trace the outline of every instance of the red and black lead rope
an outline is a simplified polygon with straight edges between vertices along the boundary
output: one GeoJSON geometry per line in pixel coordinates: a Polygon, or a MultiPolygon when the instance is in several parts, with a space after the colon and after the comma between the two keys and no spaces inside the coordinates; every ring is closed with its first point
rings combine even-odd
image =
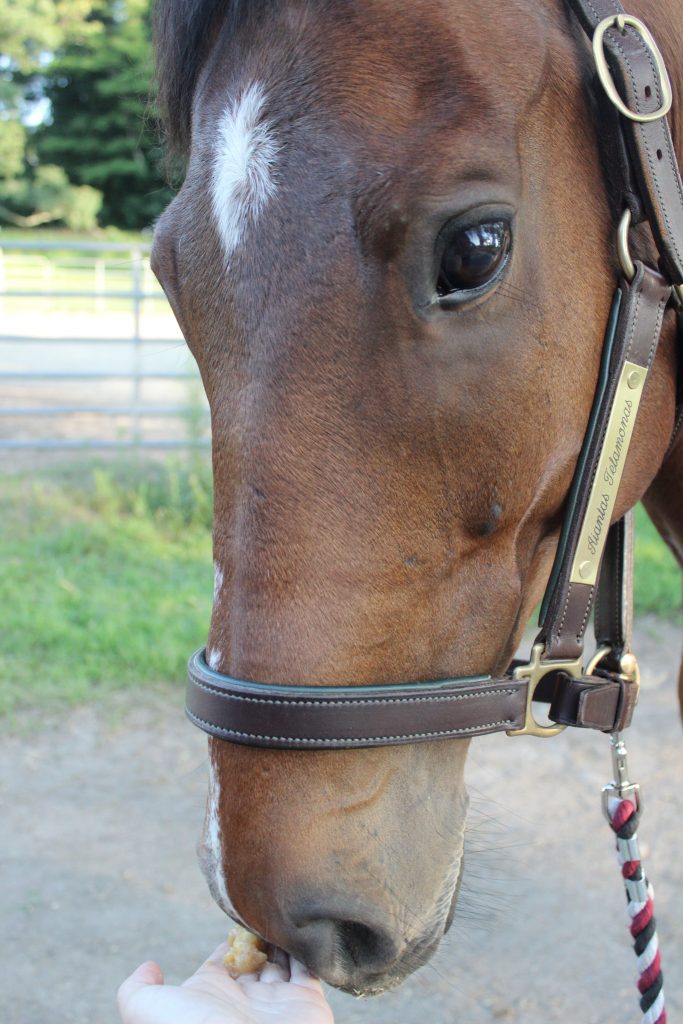
{"type": "Polygon", "coordinates": [[[643,1014],[642,1024],[666,1024],[661,958],[654,914],[654,893],[643,872],[637,836],[639,813],[637,802],[615,796],[608,801],[608,816],[617,841],[617,852],[626,889],[629,915],[631,919],[630,928],[640,973],[638,981],[640,995],[640,1007],[643,1014]]]}

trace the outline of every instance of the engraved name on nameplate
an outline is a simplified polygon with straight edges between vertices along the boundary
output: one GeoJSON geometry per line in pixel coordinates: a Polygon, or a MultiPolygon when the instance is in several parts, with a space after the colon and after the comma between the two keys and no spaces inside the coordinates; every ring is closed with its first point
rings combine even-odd
{"type": "Polygon", "coordinates": [[[620,483],[632,436],[638,409],[647,373],[646,368],[626,361],[620,376],[594,481],[591,490],[586,514],[579,538],[570,578],[572,583],[595,584],[604,547],[611,522],[620,483]]]}

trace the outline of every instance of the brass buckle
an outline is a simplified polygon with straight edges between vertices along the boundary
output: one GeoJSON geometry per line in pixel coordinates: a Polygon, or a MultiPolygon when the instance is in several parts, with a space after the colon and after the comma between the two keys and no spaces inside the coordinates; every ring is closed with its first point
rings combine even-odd
{"type": "MultiPolygon", "coordinates": [[[[520,729],[505,730],[508,736],[532,735],[538,737],[549,738],[558,734],[566,729],[566,725],[556,723],[548,726],[539,724],[533,714],[533,700],[538,685],[545,676],[555,671],[563,671],[575,678],[591,676],[600,663],[611,651],[611,646],[600,646],[583,669],[581,656],[572,660],[543,660],[545,645],[540,643],[533,646],[529,663],[514,669],[513,680],[529,679],[527,694],[524,725],[520,729]]],[[[620,659],[620,675],[627,682],[640,688],[640,671],[636,656],[627,651],[620,659]]]]}
{"type": "Polygon", "coordinates": [[[545,648],[545,644],[535,644],[532,649],[531,656],[529,664],[515,668],[513,675],[514,680],[529,679],[524,725],[520,729],[507,730],[507,736],[531,735],[546,738],[557,735],[567,727],[561,724],[555,724],[548,726],[542,725],[534,718],[532,705],[537,687],[543,678],[551,672],[561,670],[576,678],[580,678],[583,674],[581,656],[573,660],[556,660],[544,661],[543,656],[545,648]]]}
{"type": "Polygon", "coordinates": [[[623,14],[618,14],[604,18],[596,27],[593,37],[592,43],[597,72],[604,89],[613,104],[623,116],[630,120],[641,123],[655,122],[665,116],[671,110],[673,95],[670,81],[663,57],[653,37],[643,22],[634,16],[623,14]],[[655,63],[662,95],[662,103],[659,109],[653,112],[644,114],[633,110],[626,106],[616,88],[606,59],[603,40],[606,31],[615,26],[624,34],[627,26],[633,27],[650,51],[655,63]]]}

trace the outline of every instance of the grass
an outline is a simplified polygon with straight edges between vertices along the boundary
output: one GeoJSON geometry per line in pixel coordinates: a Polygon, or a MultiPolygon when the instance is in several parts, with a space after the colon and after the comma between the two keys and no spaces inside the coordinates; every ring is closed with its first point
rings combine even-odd
{"type": "Polygon", "coordinates": [[[683,608],[683,583],[681,571],[674,557],[661,539],[643,507],[638,505],[635,512],[636,536],[635,585],[635,613],[651,612],[665,618],[681,619],[683,608]]]}
{"type": "MultiPolygon", "coordinates": [[[[25,476],[6,477],[0,491],[0,606],[4,611],[0,639],[0,713],[38,704],[43,709],[82,702],[114,690],[184,682],[186,657],[204,642],[209,620],[212,588],[211,549],[211,485],[208,464],[201,455],[191,462],[96,464],[84,472],[83,463],[74,463],[32,479],[25,476]]],[[[681,617],[681,573],[644,513],[638,509],[637,610],[670,617],[681,617]]]]}
{"type": "Polygon", "coordinates": [[[0,605],[4,611],[0,643],[0,712],[38,703],[44,708],[80,702],[116,689],[184,681],[187,654],[205,641],[211,605],[212,583],[210,524],[211,491],[208,467],[198,461],[194,466],[93,468],[83,480],[81,468],[69,475],[43,476],[37,483],[20,477],[6,480],[2,490],[0,540],[0,605]]]}

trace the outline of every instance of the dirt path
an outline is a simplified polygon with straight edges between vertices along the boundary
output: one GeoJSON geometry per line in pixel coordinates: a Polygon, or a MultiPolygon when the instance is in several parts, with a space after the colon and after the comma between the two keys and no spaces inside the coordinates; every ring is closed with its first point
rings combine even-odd
{"type": "MultiPolygon", "coordinates": [[[[226,933],[226,921],[208,897],[193,856],[205,791],[205,738],[182,719],[182,694],[143,695],[136,710],[127,711],[123,699],[76,711],[46,723],[34,716],[3,733],[0,751],[0,918],[0,1022],[11,1024],[116,1024],[112,992],[130,969],[148,957],[159,959],[171,981],[185,977],[226,933]]],[[[600,815],[600,788],[611,774],[607,740],[599,735],[572,733],[551,742],[490,737],[474,742],[468,771],[473,802],[467,876],[460,914],[436,958],[396,993],[366,1002],[332,993],[337,1024],[480,1024],[499,1021],[523,1024],[633,1022],[640,1020],[633,988],[635,967],[626,932],[624,904],[607,828],[600,815]]],[[[633,771],[645,789],[646,813],[641,831],[649,872],[656,885],[659,924],[671,1021],[683,1017],[683,733],[676,712],[673,653],[681,650],[681,628],[648,620],[640,623],[637,647],[644,667],[644,691],[631,739],[633,771]]]]}

